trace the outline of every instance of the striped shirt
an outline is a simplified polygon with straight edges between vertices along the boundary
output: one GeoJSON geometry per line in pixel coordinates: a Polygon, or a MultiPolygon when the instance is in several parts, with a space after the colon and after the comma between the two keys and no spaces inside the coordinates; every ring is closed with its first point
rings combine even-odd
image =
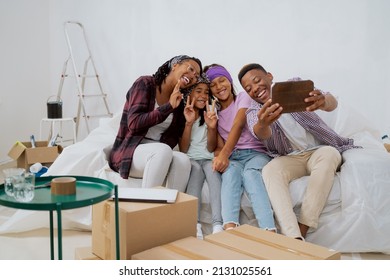
{"type": "MultiPolygon", "coordinates": [[[[354,145],[353,139],[343,137],[339,135],[326,124],[316,113],[304,111],[305,112],[298,112],[290,113],[294,120],[298,123],[317,140],[320,145],[326,145],[334,147],[341,153],[352,148],[361,148],[354,145]]],[[[291,143],[285,134],[279,121],[277,121],[270,125],[272,132],[272,136],[264,141],[263,142],[267,148],[269,156],[274,157],[286,155],[294,151],[291,143]]],[[[248,126],[252,134],[257,138],[254,132],[253,127],[258,121],[257,113],[263,105],[253,100],[246,113],[248,126]]]]}

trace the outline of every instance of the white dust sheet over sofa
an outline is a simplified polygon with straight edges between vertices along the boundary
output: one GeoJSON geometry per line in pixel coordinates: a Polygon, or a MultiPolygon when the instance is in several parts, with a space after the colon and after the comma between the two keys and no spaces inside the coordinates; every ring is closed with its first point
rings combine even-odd
{"type": "MultiPolygon", "coordinates": [[[[355,144],[363,146],[363,149],[355,149],[347,151],[342,155],[344,161],[340,170],[337,174],[328,202],[320,218],[319,228],[315,231],[308,234],[306,240],[342,252],[381,252],[390,253],[390,155],[383,146],[380,135],[373,124],[369,123],[363,116],[340,99],[338,108],[330,113],[321,111],[317,113],[337,132],[343,136],[355,139],[355,144]]],[[[89,134],[84,140],[66,148],[49,169],[47,175],[79,175],[99,177],[114,182],[120,187],[140,187],[140,179],[123,180],[119,175],[108,168],[106,154],[114,141],[119,124],[120,113],[103,123],[89,134]]],[[[36,211],[18,210],[0,206],[0,234],[5,233],[25,231],[43,227],[49,227],[49,214],[45,211],[36,211]]],[[[63,228],[72,229],[91,230],[91,207],[63,211],[63,228]]],[[[306,184],[307,176],[293,181],[290,185],[290,192],[292,196],[296,211],[298,212],[306,184]]],[[[210,208],[208,204],[208,191],[202,191],[202,211],[201,220],[206,226],[210,219],[210,208]]],[[[243,198],[241,215],[243,223],[253,223],[253,214],[247,199],[243,198]]]]}

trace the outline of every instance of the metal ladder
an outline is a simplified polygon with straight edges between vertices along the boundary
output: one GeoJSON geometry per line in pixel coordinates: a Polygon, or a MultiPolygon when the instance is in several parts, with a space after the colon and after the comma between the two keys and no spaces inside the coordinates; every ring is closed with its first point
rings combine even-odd
{"type": "Polygon", "coordinates": [[[69,52],[69,56],[64,63],[57,95],[60,99],[62,92],[65,79],[69,77],[74,77],[76,83],[79,102],[78,103],[77,115],[74,119],[76,124],[76,134],[80,133],[79,132],[80,119],[84,118],[88,135],[90,131],[89,119],[93,118],[112,117],[113,115],[110,111],[107,100],[107,94],[103,91],[99,76],[96,69],[83,25],[79,22],[71,21],[66,21],[64,24],[64,30],[69,52]],[[79,32],[82,32],[82,36],[87,52],[87,58],[85,59],[82,74],[79,73],[77,68],[76,61],[69,34],[70,25],[80,29],[79,32]],[[105,109],[104,113],[92,115],[87,113],[85,99],[101,99],[105,109]],[[98,88],[98,93],[86,93],[86,79],[94,79],[98,88]],[[69,61],[71,62],[73,70],[73,74],[68,74],[67,71],[69,61]],[[90,64],[92,67],[92,74],[88,74],[88,68],[90,64]]]}

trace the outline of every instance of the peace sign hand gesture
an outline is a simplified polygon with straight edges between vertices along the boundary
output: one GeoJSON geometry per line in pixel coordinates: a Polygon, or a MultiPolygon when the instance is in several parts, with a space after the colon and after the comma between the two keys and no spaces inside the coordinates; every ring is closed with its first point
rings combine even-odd
{"type": "Polygon", "coordinates": [[[184,115],[187,123],[192,124],[195,122],[196,118],[196,114],[194,108],[195,98],[194,98],[191,103],[191,98],[188,94],[186,105],[184,109],[184,115]]]}
{"type": "Polygon", "coordinates": [[[209,105],[210,104],[206,104],[206,111],[204,112],[204,116],[205,122],[209,128],[216,128],[218,119],[217,114],[215,110],[216,99],[214,99],[212,100],[211,109],[209,105]]]}
{"type": "Polygon", "coordinates": [[[174,88],[172,93],[171,93],[169,101],[171,105],[174,109],[178,107],[180,103],[183,98],[183,94],[180,91],[180,80],[178,80],[178,81],[174,88]]]}

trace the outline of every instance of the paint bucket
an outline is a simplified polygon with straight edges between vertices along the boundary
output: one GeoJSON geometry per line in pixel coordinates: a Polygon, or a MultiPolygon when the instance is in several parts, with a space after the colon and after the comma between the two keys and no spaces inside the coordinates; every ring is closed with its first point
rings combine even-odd
{"type": "Polygon", "coordinates": [[[54,96],[50,96],[47,101],[47,114],[48,118],[53,119],[62,118],[62,101],[60,97],[53,95],[54,96]]]}

